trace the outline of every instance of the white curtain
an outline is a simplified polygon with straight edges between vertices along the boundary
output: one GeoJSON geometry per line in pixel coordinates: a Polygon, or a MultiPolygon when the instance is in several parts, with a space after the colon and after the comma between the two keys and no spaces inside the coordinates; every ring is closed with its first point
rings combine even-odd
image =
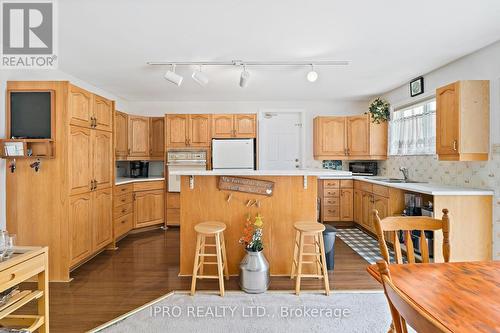
{"type": "Polygon", "coordinates": [[[400,109],[394,111],[389,126],[389,155],[426,155],[435,154],[436,134],[436,104],[435,99],[432,99],[400,109]]]}

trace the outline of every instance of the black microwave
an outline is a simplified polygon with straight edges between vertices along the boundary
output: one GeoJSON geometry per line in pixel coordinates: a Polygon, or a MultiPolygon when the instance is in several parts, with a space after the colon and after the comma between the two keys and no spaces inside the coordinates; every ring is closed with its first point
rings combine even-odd
{"type": "Polygon", "coordinates": [[[349,171],[354,175],[372,176],[376,176],[378,172],[378,163],[376,162],[350,162],[349,165],[349,171]]]}

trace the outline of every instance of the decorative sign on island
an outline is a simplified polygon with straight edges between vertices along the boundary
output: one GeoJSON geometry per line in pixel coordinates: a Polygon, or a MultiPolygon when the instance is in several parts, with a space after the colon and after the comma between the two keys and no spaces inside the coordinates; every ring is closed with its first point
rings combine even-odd
{"type": "Polygon", "coordinates": [[[274,191],[274,182],[254,179],[245,178],[229,176],[220,176],[218,186],[219,190],[225,190],[242,192],[263,195],[268,196],[272,196],[274,191]]]}

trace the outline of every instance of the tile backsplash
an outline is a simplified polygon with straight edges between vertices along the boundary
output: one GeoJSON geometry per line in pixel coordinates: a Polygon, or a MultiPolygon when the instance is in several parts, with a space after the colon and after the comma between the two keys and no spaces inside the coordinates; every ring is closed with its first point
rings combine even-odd
{"type": "Polygon", "coordinates": [[[500,149],[499,145],[494,145],[489,161],[481,162],[460,162],[438,161],[437,155],[421,156],[391,156],[385,161],[379,162],[379,175],[386,177],[403,178],[399,168],[404,167],[408,168],[410,179],[418,181],[463,187],[480,188],[488,188],[495,191],[493,214],[493,259],[500,259],[500,149]]]}

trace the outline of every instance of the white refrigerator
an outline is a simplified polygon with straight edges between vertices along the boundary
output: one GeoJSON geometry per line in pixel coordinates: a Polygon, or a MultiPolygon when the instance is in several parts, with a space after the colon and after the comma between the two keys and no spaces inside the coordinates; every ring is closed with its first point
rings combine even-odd
{"type": "Polygon", "coordinates": [[[253,170],[255,167],[255,148],[254,139],[212,139],[212,167],[214,170],[221,169],[244,169],[253,170]]]}

